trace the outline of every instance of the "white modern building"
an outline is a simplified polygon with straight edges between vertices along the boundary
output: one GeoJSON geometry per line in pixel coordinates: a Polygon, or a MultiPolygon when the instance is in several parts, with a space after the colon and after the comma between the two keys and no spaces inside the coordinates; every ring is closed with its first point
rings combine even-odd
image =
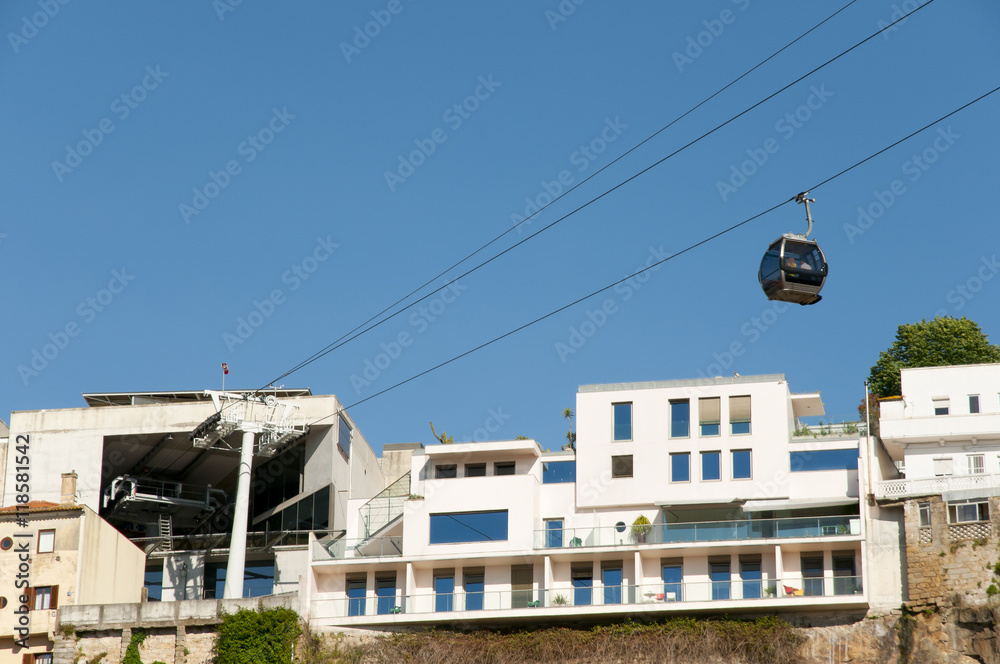
{"type": "Polygon", "coordinates": [[[348,502],[345,537],[321,536],[311,543],[311,572],[303,589],[311,623],[317,628],[356,627],[377,629],[410,624],[484,625],[592,620],[618,616],[682,613],[803,615],[813,611],[863,615],[869,607],[865,504],[860,501],[865,468],[857,425],[822,431],[801,426],[800,418],[824,415],[819,393],[792,394],[782,375],[581,386],[577,396],[577,450],[548,453],[532,440],[386,448],[382,467],[400,469],[387,475],[387,488],[372,499],[348,502]]]}

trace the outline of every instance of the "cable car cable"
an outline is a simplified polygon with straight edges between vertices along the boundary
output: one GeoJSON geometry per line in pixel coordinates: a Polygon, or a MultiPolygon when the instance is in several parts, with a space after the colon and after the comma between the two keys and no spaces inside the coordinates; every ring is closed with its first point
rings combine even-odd
{"type": "Polygon", "coordinates": [[[808,77],[869,41],[894,25],[933,3],[936,0],[929,0],[904,16],[867,37],[739,113],[609,189],[528,236],[404,307],[353,335],[334,342],[268,383],[270,385],[305,367],[351,341],[397,316],[407,309],[439,292],[459,280],[485,266],[564,220],[646,173],[696,143],[707,137],[808,77]]]}
{"type": "MultiPolygon", "coordinates": [[[[654,263],[610,284],[592,292],[550,312],[408,378],[314,421],[310,425],[316,424],[328,418],[350,409],[397,388],[520,331],[567,309],[632,278],[692,250],[734,230],[795,200],[797,195],[733,225],[654,263]]],[[[882,149],[846,168],[809,189],[813,190],[824,185],[871,160],[892,148],[991,95],[1000,90],[998,86],[954,110],[944,115],[882,149]]]]}

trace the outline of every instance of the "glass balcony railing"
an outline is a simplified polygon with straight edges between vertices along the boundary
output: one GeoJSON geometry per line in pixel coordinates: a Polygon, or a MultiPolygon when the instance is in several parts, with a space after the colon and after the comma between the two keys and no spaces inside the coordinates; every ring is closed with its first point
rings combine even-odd
{"type": "Polygon", "coordinates": [[[605,586],[595,587],[582,582],[567,588],[504,591],[432,593],[411,595],[393,594],[376,595],[370,591],[363,596],[317,599],[313,601],[312,617],[320,620],[353,617],[463,613],[466,619],[475,617],[475,612],[520,610],[544,612],[551,609],[600,606],[608,607],[642,605],[642,609],[652,610],[681,603],[702,602],[734,602],[749,603],[779,600],[788,606],[823,598],[862,596],[862,579],[859,575],[815,578],[771,579],[736,579],[709,581],[658,582],[654,584],[605,586]]]}
{"type": "Polygon", "coordinates": [[[860,535],[860,518],[856,516],[828,516],[679,523],[651,524],[643,532],[628,526],[621,530],[613,526],[601,527],[535,530],[534,547],[538,549],[615,546],[622,545],[707,542],[860,535]]]}
{"type": "Polygon", "coordinates": [[[316,562],[338,559],[368,557],[397,557],[402,555],[402,536],[361,539],[318,540],[313,543],[312,560],[316,562]]]}

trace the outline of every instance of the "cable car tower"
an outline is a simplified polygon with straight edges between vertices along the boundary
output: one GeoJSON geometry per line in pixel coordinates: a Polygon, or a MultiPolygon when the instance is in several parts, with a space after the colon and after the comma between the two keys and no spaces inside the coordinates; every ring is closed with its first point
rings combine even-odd
{"type": "Polygon", "coordinates": [[[807,238],[812,232],[813,220],[810,213],[809,203],[814,203],[815,199],[807,198],[808,192],[802,192],[795,196],[794,200],[805,205],[807,229],[805,234],[786,233],[772,243],[761,261],[759,272],[759,283],[768,299],[797,303],[803,305],[815,304],[821,300],[820,292],[825,282],[828,272],[828,264],[817,242],[807,238]]]}
{"type": "Polygon", "coordinates": [[[254,455],[269,458],[308,433],[309,426],[301,422],[297,415],[298,405],[279,400],[273,395],[205,390],[205,394],[211,398],[217,411],[198,426],[189,436],[194,446],[199,448],[239,452],[240,458],[229,556],[226,571],[224,598],[242,598],[244,581],[249,500],[250,479],[254,455]],[[243,431],[239,448],[229,442],[228,437],[236,431],[243,431]]]}

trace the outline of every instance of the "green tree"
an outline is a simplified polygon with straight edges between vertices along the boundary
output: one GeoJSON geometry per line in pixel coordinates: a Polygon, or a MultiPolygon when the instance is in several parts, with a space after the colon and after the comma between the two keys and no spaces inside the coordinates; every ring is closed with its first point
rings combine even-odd
{"type": "Polygon", "coordinates": [[[989,343],[988,338],[974,321],[968,319],[937,316],[930,321],[922,320],[918,323],[899,325],[895,340],[889,349],[880,353],[878,360],[871,368],[869,376],[869,389],[880,397],[901,396],[900,369],[911,367],[943,366],[1000,362],[1000,346],[989,343]]]}
{"type": "Polygon", "coordinates": [[[568,449],[575,450],[576,435],[573,429],[573,424],[574,412],[570,407],[563,410],[563,417],[566,418],[569,423],[570,428],[566,435],[568,442],[562,449],[564,450],[568,449]]]}

